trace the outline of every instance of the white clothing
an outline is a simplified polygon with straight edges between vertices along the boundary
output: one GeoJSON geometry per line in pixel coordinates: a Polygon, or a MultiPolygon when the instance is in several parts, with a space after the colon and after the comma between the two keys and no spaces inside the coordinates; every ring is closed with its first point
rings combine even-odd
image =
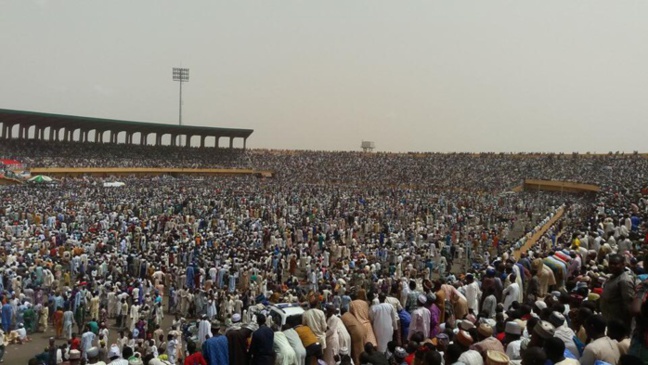
{"type": "Polygon", "coordinates": [[[379,352],[384,353],[387,349],[387,345],[393,338],[393,333],[397,326],[398,316],[393,306],[388,303],[380,303],[382,304],[373,305],[370,309],[369,315],[377,342],[377,347],[379,352]]]}

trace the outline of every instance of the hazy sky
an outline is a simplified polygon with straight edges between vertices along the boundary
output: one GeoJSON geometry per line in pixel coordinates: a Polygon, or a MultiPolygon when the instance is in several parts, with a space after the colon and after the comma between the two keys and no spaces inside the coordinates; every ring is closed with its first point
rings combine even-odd
{"type": "Polygon", "coordinates": [[[0,0],[0,108],[26,110],[139,121],[178,123],[178,84],[171,80],[171,67],[189,67],[191,79],[184,87],[184,124],[255,129],[247,145],[254,148],[358,150],[362,140],[375,141],[378,151],[588,151],[633,150],[648,151],[648,1],[543,1],[447,1],[369,0],[365,1],[195,0],[0,0]]]}

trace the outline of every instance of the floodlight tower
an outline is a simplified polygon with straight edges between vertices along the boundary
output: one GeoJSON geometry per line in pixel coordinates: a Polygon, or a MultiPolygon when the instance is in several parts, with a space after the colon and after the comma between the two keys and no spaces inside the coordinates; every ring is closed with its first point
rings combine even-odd
{"type": "Polygon", "coordinates": [[[189,68],[173,68],[173,81],[179,82],[179,125],[182,125],[182,84],[189,81],[189,68]]]}

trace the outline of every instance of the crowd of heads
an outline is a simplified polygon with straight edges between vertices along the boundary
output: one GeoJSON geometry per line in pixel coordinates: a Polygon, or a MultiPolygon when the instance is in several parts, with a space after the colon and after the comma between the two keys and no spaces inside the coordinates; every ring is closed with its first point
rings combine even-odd
{"type": "Polygon", "coordinates": [[[407,154],[207,149],[56,142],[10,141],[0,147],[0,154],[34,167],[237,167],[274,170],[276,177],[121,177],[122,187],[103,187],[104,178],[64,178],[52,184],[5,186],[0,204],[2,322],[6,342],[24,343],[36,332],[52,333],[58,343],[34,359],[58,357],[65,361],[111,362],[131,358],[146,364],[177,363],[185,358],[204,356],[208,363],[255,364],[327,363],[436,365],[440,364],[561,363],[571,358],[586,365],[599,361],[630,364],[646,352],[640,336],[630,337],[647,329],[642,302],[648,194],[643,178],[648,170],[648,160],[638,155],[573,156],[569,155],[455,154],[407,154]],[[603,189],[596,195],[509,191],[527,177],[599,184],[603,189]],[[280,302],[301,305],[306,312],[282,320],[269,309],[280,302]],[[604,345],[617,350],[598,351],[604,345]]]}

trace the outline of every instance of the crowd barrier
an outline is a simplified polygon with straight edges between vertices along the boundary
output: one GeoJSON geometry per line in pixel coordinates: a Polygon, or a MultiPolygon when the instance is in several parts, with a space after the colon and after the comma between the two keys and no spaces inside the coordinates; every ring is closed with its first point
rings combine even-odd
{"type": "Polygon", "coordinates": [[[563,205],[555,213],[549,221],[548,221],[542,226],[532,235],[531,235],[519,249],[515,249],[513,253],[516,260],[520,258],[521,253],[528,251],[532,247],[536,244],[539,239],[563,216],[565,208],[563,205]]]}

